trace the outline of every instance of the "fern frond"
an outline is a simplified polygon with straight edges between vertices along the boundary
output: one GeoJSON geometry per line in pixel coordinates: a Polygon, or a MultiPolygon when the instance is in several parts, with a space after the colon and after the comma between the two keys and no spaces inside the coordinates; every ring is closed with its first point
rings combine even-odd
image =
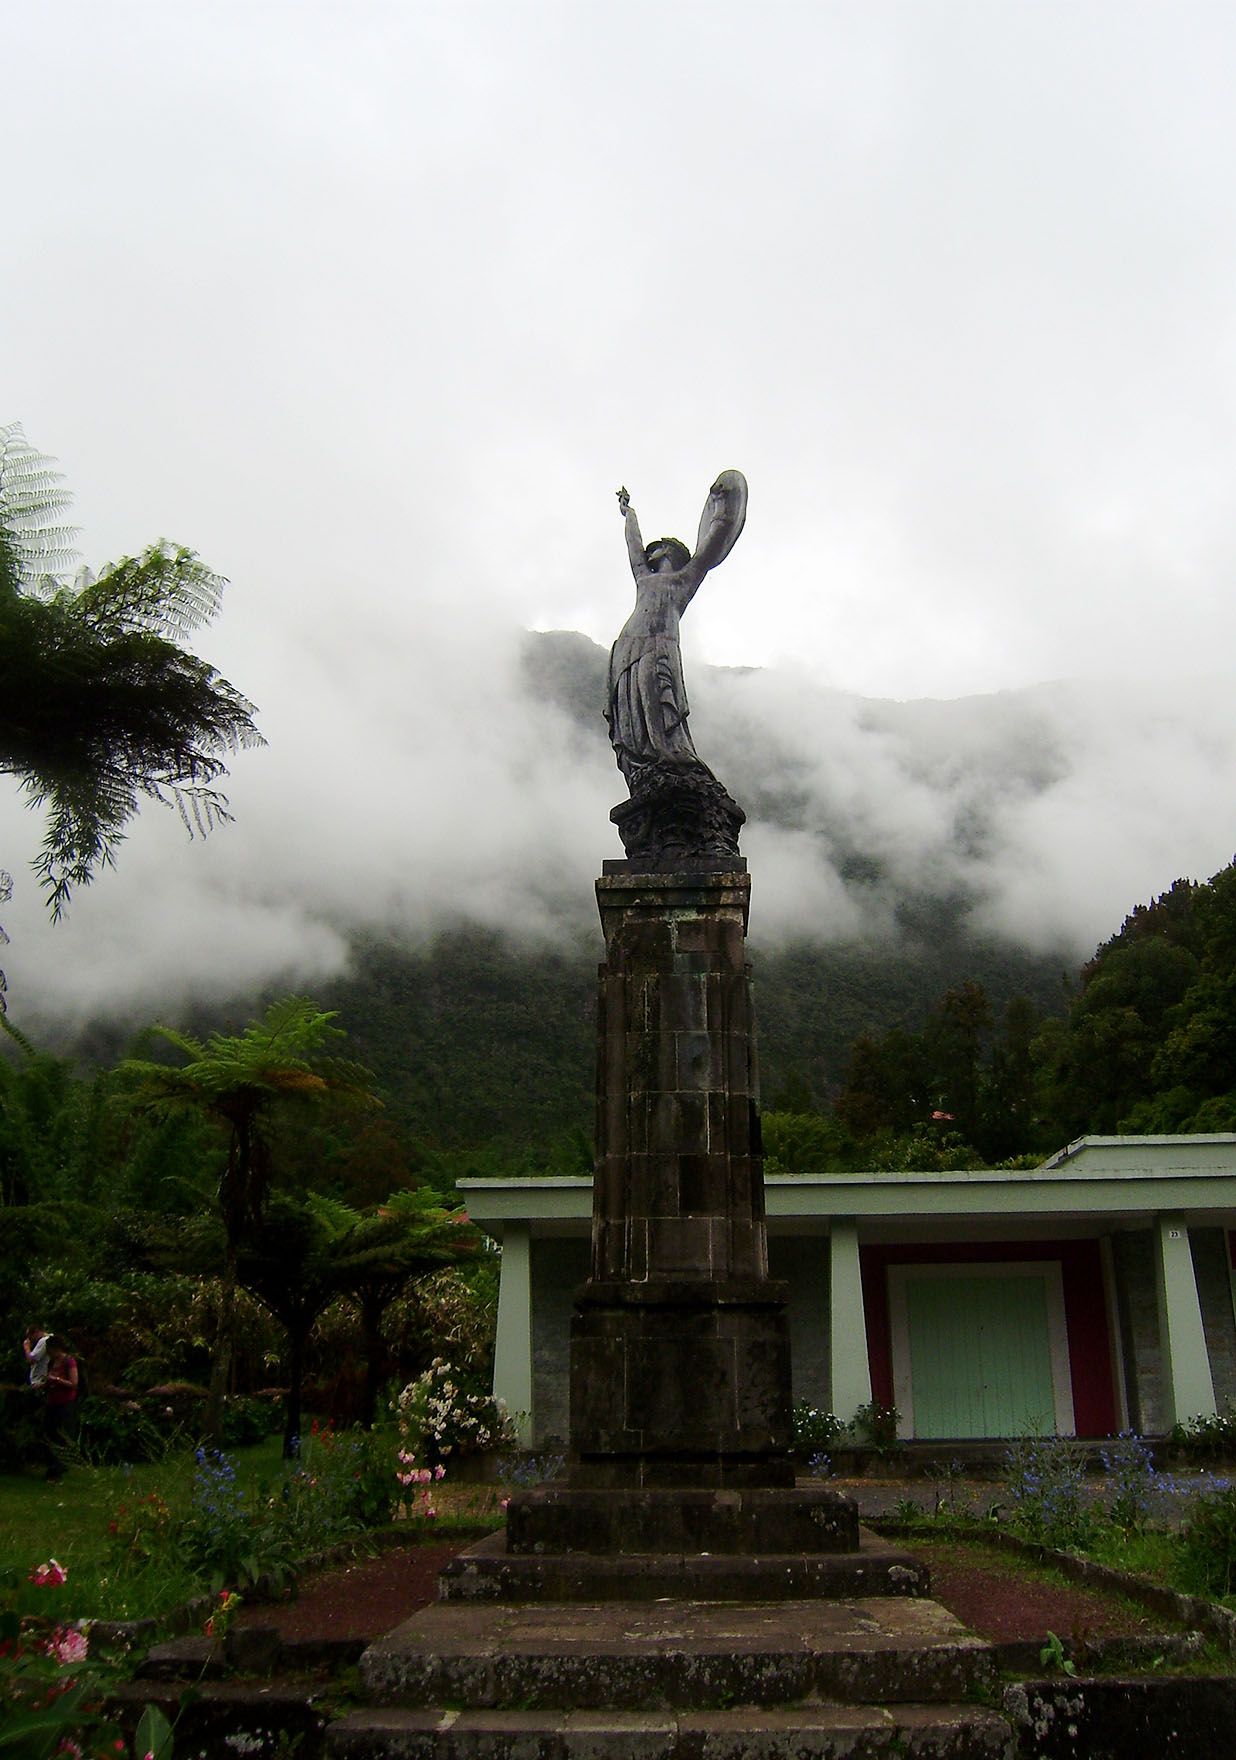
{"type": "Polygon", "coordinates": [[[60,485],[63,480],[53,460],[39,453],[27,440],[19,422],[0,427],[0,530],[3,534],[0,581],[11,571],[14,589],[43,591],[76,560],[76,528],[56,523],[55,516],[71,504],[71,495],[60,485]]]}
{"type": "Polygon", "coordinates": [[[100,632],[143,631],[179,642],[218,613],[226,582],[187,548],[160,539],[136,557],[125,557],[105,568],[76,595],[76,607],[83,620],[100,632]]]}

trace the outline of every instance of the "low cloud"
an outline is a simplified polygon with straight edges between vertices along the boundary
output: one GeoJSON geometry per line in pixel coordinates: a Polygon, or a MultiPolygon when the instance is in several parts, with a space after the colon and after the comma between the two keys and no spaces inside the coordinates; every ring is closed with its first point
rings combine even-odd
{"type": "MultiPolygon", "coordinates": [[[[193,1001],[247,1000],[266,987],[315,986],[347,969],[351,936],[360,931],[414,943],[460,921],[498,929],[523,943],[558,944],[596,931],[591,885],[604,858],[621,854],[607,811],[623,794],[598,710],[603,651],[579,636],[528,637],[495,619],[442,615],[429,628],[350,632],[352,661],[305,637],[284,644],[278,685],[265,693],[261,718],[269,747],[237,758],[229,789],[236,819],[202,844],[189,843],[176,816],[146,806],[110,870],[75,898],[66,922],[50,925],[28,865],[41,829],[13,783],[0,804],[0,845],[17,887],[2,916],[13,943],[4,953],[14,1019],[35,1030],[76,1029],[100,1018],[174,1017],[193,1001]],[[524,646],[555,659],[529,673],[524,646]]],[[[825,689],[795,670],[732,671],[689,669],[696,746],[749,812],[743,843],[754,876],[753,935],[761,944],[895,939],[897,905],[926,897],[957,900],[978,932],[1083,958],[1133,908],[1184,874],[1202,878],[1231,859],[1236,819],[1236,715],[1229,681],[1061,684],[956,701],[880,702],[825,689]]]]}

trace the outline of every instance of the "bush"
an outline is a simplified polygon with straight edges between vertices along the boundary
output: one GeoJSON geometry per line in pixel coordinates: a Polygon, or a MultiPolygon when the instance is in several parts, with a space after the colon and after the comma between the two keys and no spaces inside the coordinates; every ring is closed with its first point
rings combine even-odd
{"type": "Polygon", "coordinates": [[[1180,1534],[1180,1555],[1185,1579],[1196,1592],[1216,1598],[1229,1597],[1236,1593],[1236,1488],[1230,1487],[1197,1499],[1180,1534]]]}
{"type": "Polygon", "coordinates": [[[163,1459],[171,1449],[186,1440],[184,1430],[164,1408],[141,1404],[136,1401],[91,1397],[81,1404],[75,1451],[86,1464],[96,1466],[147,1462],[163,1459]]]}
{"type": "Polygon", "coordinates": [[[468,1454],[509,1447],[516,1441],[516,1430],[503,1402],[469,1384],[469,1379],[439,1357],[423,1374],[403,1389],[397,1400],[398,1425],[403,1446],[419,1464],[431,1468],[468,1454]]]}
{"type": "Polygon", "coordinates": [[[1094,1527],[1083,1496],[1085,1462],[1083,1456],[1060,1437],[1033,1435],[1016,1440],[1005,1455],[1005,1474],[1012,1502],[1011,1525],[1028,1538],[1053,1548],[1067,1549],[1084,1545],[1094,1527]]]}
{"type": "Polygon", "coordinates": [[[805,1400],[799,1400],[792,1407],[792,1425],[793,1447],[801,1455],[807,1455],[831,1448],[845,1432],[846,1426],[834,1413],[819,1410],[805,1400]]]}
{"type": "Polygon", "coordinates": [[[42,1408],[38,1398],[24,1386],[0,1389],[0,1471],[15,1471],[37,1456],[41,1447],[41,1429],[42,1408]]]}
{"type": "Polygon", "coordinates": [[[283,1426],[283,1414],[280,1403],[283,1397],[283,1390],[276,1390],[271,1394],[230,1396],[224,1401],[222,1424],[222,1440],[225,1447],[231,1448],[258,1443],[281,1431],[283,1426]]]}
{"type": "Polygon", "coordinates": [[[1187,1424],[1176,1424],[1170,1435],[1171,1443],[1189,1458],[1197,1460],[1236,1459],[1236,1414],[1230,1407],[1225,1413],[1191,1418],[1187,1424]]]}
{"type": "Polygon", "coordinates": [[[847,1428],[858,1442],[873,1449],[878,1454],[883,1454],[896,1448],[898,1444],[898,1431],[901,1415],[898,1409],[874,1400],[857,1408],[847,1428]]]}

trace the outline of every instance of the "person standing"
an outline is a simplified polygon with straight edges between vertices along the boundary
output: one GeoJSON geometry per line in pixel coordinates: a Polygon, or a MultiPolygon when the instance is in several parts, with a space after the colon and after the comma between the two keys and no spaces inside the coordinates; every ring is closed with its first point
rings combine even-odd
{"type": "Polygon", "coordinates": [[[23,1339],[23,1353],[28,1366],[28,1376],[30,1388],[37,1393],[44,1393],[48,1367],[47,1356],[49,1334],[42,1327],[30,1326],[23,1339]]]}
{"type": "Polygon", "coordinates": [[[62,1478],[66,1470],[63,1454],[65,1445],[72,1442],[76,1434],[78,1411],[79,1377],[78,1365],[64,1341],[54,1335],[47,1338],[47,1366],[44,1408],[44,1437],[48,1454],[47,1482],[56,1483],[62,1478]]]}

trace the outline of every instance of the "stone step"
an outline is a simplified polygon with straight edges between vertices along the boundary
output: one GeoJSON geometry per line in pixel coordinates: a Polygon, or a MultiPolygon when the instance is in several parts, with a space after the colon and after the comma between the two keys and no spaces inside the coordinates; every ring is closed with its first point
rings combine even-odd
{"type": "Polygon", "coordinates": [[[745,1557],[709,1553],[634,1554],[611,1557],[578,1553],[512,1555],[503,1532],[485,1537],[450,1561],[439,1576],[439,1596],[449,1601],[650,1601],[664,1598],[739,1601],[870,1597],[878,1595],[924,1596],[930,1593],[930,1572],[922,1560],[860,1528],[858,1549],[840,1553],[798,1553],[745,1557]]]}
{"type": "Polygon", "coordinates": [[[330,1760],[805,1760],[999,1760],[1012,1754],[1010,1725],[995,1712],[975,1706],[899,1705],[895,1710],[879,1706],[822,1704],[788,1709],[741,1707],[710,1711],[654,1712],[423,1710],[376,1708],[351,1713],[331,1725],[325,1749],[330,1760]]]}
{"type": "Polygon", "coordinates": [[[831,1487],[819,1484],[719,1488],[654,1486],[605,1488],[550,1484],[514,1493],[508,1501],[506,1527],[508,1551],[513,1555],[677,1553],[746,1556],[753,1554],[842,1553],[858,1548],[859,1532],[856,1501],[831,1487]]]}
{"type": "Polygon", "coordinates": [[[786,1705],[815,1698],[876,1703],[956,1701],[994,1687],[996,1675],[990,1648],[935,1602],[923,1599],[871,1597],[844,1601],[787,1601],[747,1604],[669,1600],[647,1603],[506,1604],[439,1601],[370,1646],[360,1661],[361,1680],[372,1701],[409,1707],[455,1706],[472,1709],[646,1710],[656,1708],[722,1709],[733,1704],[786,1705]]]}

